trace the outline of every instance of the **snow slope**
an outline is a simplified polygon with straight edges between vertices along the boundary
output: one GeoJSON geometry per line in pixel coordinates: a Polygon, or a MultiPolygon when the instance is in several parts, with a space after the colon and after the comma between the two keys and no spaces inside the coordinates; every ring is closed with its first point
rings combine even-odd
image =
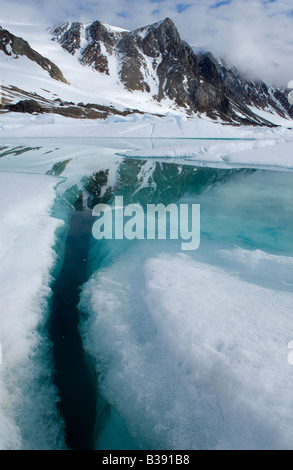
{"type": "Polygon", "coordinates": [[[30,46],[42,55],[56,64],[62,71],[65,78],[71,84],[66,84],[50,79],[49,75],[42,69],[25,57],[13,58],[7,57],[1,50],[1,85],[6,86],[12,85],[27,91],[34,92],[48,99],[55,99],[59,98],[65,101],[74,102],[94,103],[108,106],[113,105],[117,109],[131,108],[135,109],[143,107],[146,112],[157,113],[171,112],[175,104],[167,99],[158,104],[153,101],[151,95],[138,91],[128,92],[119,80],[118,75],[119,64],[113,55],[110,59],[111,75],[97,73],[91,67],[82,65],[79,61],[77,56],[73,56],[62,48],[59,43],[52,40],[52,36],[48,27],[44,25],[35,25],[15,23],[1,23],[2,27],[7,29],[16,36],[22,37],[29,42],[30,46]],[[19,61],[20,74],[15,74],[15,61],[19,61]]]}

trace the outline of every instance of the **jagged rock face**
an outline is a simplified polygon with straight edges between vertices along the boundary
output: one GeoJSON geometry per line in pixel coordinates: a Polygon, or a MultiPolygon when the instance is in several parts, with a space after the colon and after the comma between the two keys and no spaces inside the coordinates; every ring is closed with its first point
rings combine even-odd
{"type": "Polygon", "coordinates": [[[8,31],[1,28],[0,31],[0,48],[6,55],[11,56],[18,59],[18,56],[25,56],[29,59],[35,62],[45,70],[46,70],[51,77],[62,82],[67,83],[60,69],[52,62],[48,59],[44,57],[40,54],[30,47],[29,43],[22,38],[16,36],[12,34],[8,31]]]}
{"type": "MultiPolygon", "coordinates": [[[[293,117],[293,108],[290,104],[284,91],[274,87],[270,87],[262,82],[254,82],[244,78],[235,67],[230,66],[224,61],[217,61],[210,53],[201,54],[201,63],[207,64],[209,61],[212,65],[202,73],[207,73],[207,70],[214,70],[222,80],[226,88],[228,98],[234,102],[237,101],[237,106],[239,110],[244,110],[243,104],[246,105],[245,110],[247,113],[247,105],[258,107],[263,109],[270,107],[278,113],[281,117],[286,117],[286,113],[291,117],[293,117]]],[[[209,79],[213,80],[214,73],[209,79]]]]}
{"type": "Polygon", "coordinates": [[[86,26],[78,22],[61,24],[51,29],[51,33],[54,35],[54,39],[58,41],[65,50],[74,55],[77,54],[81,63],[92,66],[92,68],[101,73],[109,74],[109,69],[107,55],[112,55],[115,44],[120,40],[123,35],[123,32],[114,32],[99,21],[96,21],[91,24],[86,26]],[[80,45],[83,43],[83,47],[80,45]]]}
{"type": "Polygon", "coordinates": [[[182,41],[176,28],[173,22],[168,18],[167,18],[162,22],[139,29],[135,32],[138,36],[145,31],[146,33],[143,38],[141,42],[140,47],[143,53],[151,57],[157,58],[161,54],[174,54],[176,57],[176,49],[180,46],[182,41]]]}
{"type": "Polygon", "coordinates": [[[121,37],[121,34],[112,32],[107,29],[100,21],[96,21],[87,28],[86,33],[86,37],[89,43],[88,45],[82,52],[81,62],[88,65],[92,65],[94,69],[103,73],[109,74],[108,60],[106,55],[102,51],[102,47],[104,46],[108,54],[112,55],[114,46],[121,37]]]}
{"type": "MultiPolygon", "coordinates": [[[[109,60],[111,56],[115,58],[117,73],[123,85],[130,91],[138,90],[150,94],[150,98],[159,102],[168,97],[179,107],[184,108],[190,113],[196,112],[205,113],[212,118],[219,117],[227,121],[240,122],[253,120],[254,124],[260,122],[246,106],[242,95],[239,103],[239,94],[234,85],[237,81],[235,77],[226,73],[227,78],[223,79],[224,71],[211,55],[197,55],[186,42],[182,41],[173,21],[167,18],[163,21],[132,31],[117,31],[98,21],[86,26],[80,23],[68,23],[54,27],[51,31],[54,39],[60,43],[62,47],[72,54],[77,55],[80,62],[91,67],[98,72],[104,74],[109,74],[109,60]],[[237,115],[240,109],[244,117],[237,115]],[[237,103],[235,112],[234,102],[237,103]]],[[[252,104],[251,100],[247,95],[247,103],[252,104]]],[[[259,105],[263,104],[259,97],[259,105]]]]}
{"type": "Polygon", "coordinates": [[[120,73],[120,77],[125,86],[130,90],[139,90],[143,91],[150,92],[150,88],[147,82],[144,77],[144,73],[142,73],[147,71],[147,66],[145,58],[139,49],[137,42],[137,36],[134,34],[128,34],[117,44],[117,53],[118,51],[121,66],[120,73]]]}
{"type": "MultiPolygon", "coordinates": [[[[126,34],[117,45],[117,49],[121,56],[121,61],[122,65],[120,75],[123,82],[127,88],[150,92],[150,87],[145,78],[147,76],[152,77],[152,71],[156,73],[159,80],[159,87],[156,97],[159,101],[164,97],[163,85],[166,73],[173,64],[167,62],[173,62],[176,57],[176,51],[181,42],[178,32],[174,24],[170,19],[166,19],[164,22],[138,29],[133,32],[126,34]],[[148,70],[148,58],[152,59],[151,62],[153,71],[148,70]],[[171,61],[168,60],[171,55],[171,61]]],[[[166,96],[170,97],[168,91],[166,96]]]]}
{"type": "Polygon", "coordinates": [[[81,33],[82,23],[75,22],[70,25],[70,23],[66,23],[58,26],[54,29],[54,33],[56,37],[64,49],[66,49],[69,53],[74,54],[80,48],[81,44],[81,33]]]}
{"type": "Polygon", "coordinates": [[[121,71],[121,77],[126,86],[132,89],[140,89],[148,92],[148,83],[143,79],[142,68],[146,71],[144,75],[147,75],[147,63],[145,57],[151,58],[153,68],[158,78],[158,88],[155,97],[159,102],[165,97],[171,98],[178,106],[194,111],[205,112],[215,118],[215,113],[226,118],[233,115],[228,98],[225,94],[225,87],[216,69],[212,63],[200,63],[192,48],[180,38],[179,34],[173,22],[168,18],[161,23],[136,30],[128,35],[125,35],[118,45],[119,51],[124,53],[124,59],[121,71]],[[125,75],[125,69],[131,71],[125,75]],[[131,82],[125,78],[131,77],[131,82]]]}
{"type": "Polygon", "coordinates": [[[97,42],[95,41],[99,41],[103,43],[108,51],[108,52],[112,52],[112,49],[125,33],[113,32],[102,23],[99,21],[94,21],[88,28],[88,32],[92,41],[97,42]]]}

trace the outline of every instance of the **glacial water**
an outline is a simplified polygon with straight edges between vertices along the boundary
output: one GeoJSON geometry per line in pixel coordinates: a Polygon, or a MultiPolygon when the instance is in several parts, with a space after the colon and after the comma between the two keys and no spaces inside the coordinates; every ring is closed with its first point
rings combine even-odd
{"type": "Polygon", "coordinates": [[[67,231],[55,246],[58,254],[48,330],[53,344],[52,350],[55,366],[54,381],[60,397],[59,412],[65,422],[65,438],[68,448],[109,450],[124,449],[289,449],[293,446],[292,367],[288,362],[288,342],[293,339],[293,203],[293,172],[258,168],[219,168],[190,165],[188,161],[163,161],[129,158],[117,155],[121,150],[135,146],[138,142],[102,142],[96,146],[59,145],[58,140],[53,144],[14,150],[6,147],[0,162],[0,171],[38,172],[60,177],[53,215],[66,221],[67,231]],[[124,205],[138,203],[146,210],[147,204],[200,204],[200,247],[193,251],[182,251],[181,240],[114,240],[96,240],[92,233],[92,208],[99,202],[113,206],[116,196],[123,196],[124,205]]]}
{"type": "Polygon", "coordinates": [[[66,442],[69,449],[80,449],[89,450],[93,448],[93,440],[96,409],[96,374],[90,358],[88,358],[82,347],[81,339],[78,333],[79,314],[77,307],[79,296],[79,288],[87,277],[87,261],[89,241],[91,230],[91,214],[87,211],[81,212],[77,211],[72,213],[69,225],[63,262],[57,280],[53,286],[53,298],[51,307],[50,326],[50,335],[53,340],[56,375],[55,379],[56,385],[61,397],[60,406],[60,412],[66,424],[66,442]]]}
{"type": "Polygon", "coordinates": [[[87,316],[80,324],[85,348],[96,358],[101,393],[111,405],[112,412],[97,440],[97,448],[118,448],[112,439],[121,428],[118,412],[138,448],[172,449],[209,448],[250,448],[291,447],[291,396],[287,393],[292,383],[292,375],[287,360],[287,345],[293,332],[291,316],[293,303],[292,214],[292,173],[246,170],[217,170],[157,164],[153,174],[155,189],[144,188],[133,196],[135,185],[128,180],[138,162],[125,160],[119,174],[128,176],[116,192],[131,202],[196,203],[201,205],[201,245],[195,252],[182,252],[179,240],[122,240],[92,241],[90,256],[94,273],[82,289],[80,308],[87,316]],[[157,184],[162,177],[164,184],[157,184]]]}

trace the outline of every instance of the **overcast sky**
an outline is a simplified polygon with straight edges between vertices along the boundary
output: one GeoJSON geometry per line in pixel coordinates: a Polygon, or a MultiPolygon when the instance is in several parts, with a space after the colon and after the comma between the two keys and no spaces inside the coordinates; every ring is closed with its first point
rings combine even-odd
{"type": "Polygon", "coordinates": [[[103,22],[127,29],[134,29],[170,17],[174,22],[182,38],[192,46],[203,47],[218,55],[225,56],[235,65],[247,72],[268,81],[286,86],[289,80],[293,79],[293,0],[156,0],[25,0],[0,0],[1,10],[1,17],[4,21],[21,22],[36,22],[48,25],[55,23],[67,21],[92,21],[97,19],[103,22]]]}

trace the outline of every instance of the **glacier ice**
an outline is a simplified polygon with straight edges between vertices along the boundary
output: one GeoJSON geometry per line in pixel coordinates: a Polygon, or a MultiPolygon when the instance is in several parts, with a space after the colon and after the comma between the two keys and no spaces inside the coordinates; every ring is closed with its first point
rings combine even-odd
{"type": "Polygon", "coordinates": [[[0,172],[0,279],[1,287],[0,310],[0,338],[2,353],[2,362],[0,366],[0,446],[1,450],[34,449],[64,449],[63,432],[63,423],[56,409],[57,393],[52,380],[52,358],[51,345],[47,334],[46,323],[48,319],[52,277],[51,272],[56,262],[56,255],[53,249],[56,231],[62,227],[62,222],[49,215],[56,195],[54,188],[58,182],[57,178],[42,175],[0,172]]]}

